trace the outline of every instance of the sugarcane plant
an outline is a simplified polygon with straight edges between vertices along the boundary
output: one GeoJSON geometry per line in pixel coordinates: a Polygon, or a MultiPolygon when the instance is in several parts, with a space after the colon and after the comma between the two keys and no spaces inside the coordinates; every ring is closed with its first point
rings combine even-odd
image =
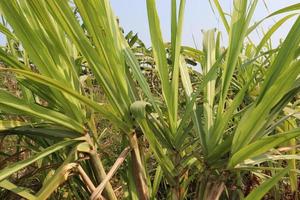
{"type": "Polygon", "coordinates": [[[300,89],[298,76],[300,71],[299,62],[300,26],[299,3],[282,9],[251,25],[258,0],[234,0],[230,23],[218,0],[212,2],[221,18],[229,37],[228,47],[222,47],[221,33],[215,30],[204,31],[202,50],[181,45],[185,6],[186,0],[171,0],[171,41],[167,43],[163,41],[155,0],[146,0],[149,27],[152,45],[149,49],[131,32],[125,37],[108,0],[11,0],[0,2],[0,9],[3,19],[0,30],[7,38],[7,46],[0,49],[1,74],[16,78],[19,93],[2,88],[0,92],[0,136],[15,135],[21,139],[33,141],[38,147],[30,158],[11,164],[0,171],[0,187],[13,192],[26,199],[47,199],[72,176],[76,177],[72,191],[78,199],[118,199],[110,180],[122,165],[126,169],[123,178],[126,193],[123,198],[132,199],[208,199],[260,199],[288,173],[292,190],[297,191],[297,138],[300,134],[297,109],[297,95],[300,89]],[[61,164],[44,176],[42,186],[36,193],[18,186],[9,179],[15,173],[37,162],[44,164],[56,162],[61,164]],[[121,153],[112,166],[106,166],[103,162],[100,130],[96,124],[105,120],[120,131],[123,143],[121,153]],[[252,42],[249,35],[266,19],[283,13],[289,13],[272,26],[257,46],[252,42]],[[272,176],[249,194],[245,194],[243,179],[247,173],[254,173],[266,177],[265,171],[272,171],[272,176]],[[274,49],[269,41],[273,33],[291,18],[296,18],[295,22],[284,41],[274,49]],[[154,85],[145,71],[146,67],[157,81],[154,85]],[[200,65],[202,72],[196,72],[191,65],[200,65]],[[101,95],[93,90],[95,86],[101,89],[101,95]],[[287,165],[279,161],[288,160],[287,165]],[[238,188],[231,192],[231,186],[238,188]]]}
{"type": "MultiPolygon", "coordinates": [[[[34,118],[24,132],[29,134],[32,129],[42,132],[53,129],[53,125],[57,126],[54,137],[59,138],[69,138],[69,140],[53,145],[39,153],[43,157],[69,145],[74,149],[70,155],[61,167],[62,170],[74,162],[78,151],[89,153],[98,185],[105,179],[106,174],[98,155],[96,141],[97,135],[94,120],[94,111],[101,113],[116,124],[128,137],[128,141],[133,150],[131,159],[135,170],[133,181],[142,196],[145,192],[145,174],[137,143],[135,134],[132,128],[132,119],[129,112],[129,107],[136,97],[126,75],[127,71],[122,51],[123,44],[114,37],[121,37],[118,26],[107,2],[91,2],[87,5],[80,1],[76,1],[76,5],[82,16],[86,29],[90,35],[86,34],[78,22],[68,1],[62,2],[14,1],[16,2],[3,2],[0,9],[14,31],[13,37],[18,38],[17,42],[22,41],[22,46],[29,55],[30,59],[25,55],[20,59],[2,50],[3,62],[12,66],[13,70],[18,74],[20,82],[25,91],[21,99],[17,98],[5,91],[1,90],[1,110],[7,113],[16,113],[28,115],[34,118]],[[97,81],[101,84],[110,104],[99,103],[93,100],[93,94],[89,95],[84,92],[80,80],[80,74],[83,63],[89,63],[89,69],[97,81]],[[101,8],[106,17],[98,16],[91,21],[89,15],[85,15],[88,9],[92,9],[96,13],[95,7],[101,8]],[[13,20],[12,10],[19,14],[24,21],[13,20]],[[94,30],[94,23],[98,24],[99,30],[94,30]],[[64,10],[61,14],[57,8],[64,10]],[[66,25],[64,19],[70,20],[66,25]],[[17,104],[21,107],[14,108],[17,104]],[[32,73],[36,70],[40,73],[32,73]],[[84,101],[89,104],[82,104],[84,101]],[[53,15],[54,10],[57,15],[53,15]],[[74,23],[70,27],[69,23],[74,23]],[[70,38],[65,35],[70,34],[70,38]],[[43,100],[45,104],[40,103],[43,100]],[[102,30],[109,31],[106,33],[102,30]],[[82,58],[83,62],[79,62],[82,58]]],[[[21,165],[16,163],[15,168],[10,167],[3,170],[2,181],[17,170],[30,164],[40,157],[37,155],[21,165]]],[[[35,198],[46,199],[56,188],[48,184],[44,184],[45,188],[41,189],[35,198]]],[[[109,183],[106,186],[106,197],[110,199],[117,199],[109,183]]],[[[58,171],[49,181],[56,181],[57,187],[61,182],[62,172],[58,171]]],[[[11,121],[4,121],[4,129],[15,126],[19,129],[24,127],[11,121]]],[[[88,188],[93,192],[95,188],[88,188]]],[[[74,167],[70,167],[69,171],[74,167]]]]}
{"type": "MultiPolygon", "coordinates": [[[[248,45],[244,45],[244,41],[256,25],[248,26],[258,1],[234,1],[233,12],[231,16],[231,26],[227,21],[218,1],[214,1],[229,35],[229,46],[223,54],[219,44],[219,35],[215,36],[214,31],[205,32],[204,41],[204,57],[201,63],[203,67],[203,75],[211,73],[215,74],[203,89],[203,104],[193,107],[193,121],[201,143],[201,150],[206,168],[212,173],[204,173],[199,184],[199,199],[214,199],[219,197],[224,189],[226,181],[232,173],[236,174],[237,179],[244,170],[260,170],[259,164],[271,160],[276,160],[276,156],[268,151],[275,148],[284,141],[291,141],[295,142],[293,138],[297,137],[299,133],[297,125],[292,129],[284,131],[280,134],[275,130],[279,125],[293,116],[282,113],[289,102],[293,101],[299,90],[298,79],[299,71],[299,37],[298,33],[300,18],[298,17],[285,40],[276,50],[265,48],[269,51],[263,50],[274,31],[284,22],[296,14],[291,14],[283,18],[270,29],[257,47],[250,40],[248,45]]],[[[247,199],[260,199],[270,189],[273,178],[273,184],[289,170],[284,169],[269,180],[269,186],[264,185],[265,191],[258,189],[248,196],[247,199]]],[[[188,98],[193,101],[193,90],[187,73],[183,66],[181,71],[185,90],[188,98]]],[[[299,9],[298,4],[283,9],[271,14],[267,18],[286,11],[299,9]]],[[[291,172],[293,183],[297,182],[295,173],[291,172]]],[[[279,159],[296,159],[285,155],[279,159]]],[[[295,171],[295,160],[292,165],[295,171]]]]}

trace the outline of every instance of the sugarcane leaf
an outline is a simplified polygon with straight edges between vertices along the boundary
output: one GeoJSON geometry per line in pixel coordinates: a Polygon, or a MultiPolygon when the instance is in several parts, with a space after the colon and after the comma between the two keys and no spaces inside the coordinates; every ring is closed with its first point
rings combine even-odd
{"type": "Polygon", "coordinates": [[[77,143],[78,145],[71,150],[67,157],[59,168],[55,170],[54,174],[51,174],[51,176],[43,182],[43,186],[38,192],[36,195],[38,200],[39,199],[47,199],[58,187],[66,181],[68,180],[69,176],[70,173],[75,170],[78,166],[78,164],[74,162],[76,160],[77,156],[77,152],[78,146],[82,144],[83,143],[77,143]]]}
{"type": "Polygon", "coordinates": [[[3,90],[0,90],[0,110],[5,111],[9,113],[24,114],[31,116],[36,117],[56,123],[61,125],[72,130],[74,130],[78,132],[83,133],[84,128],[83,125],[77,122],[65,115],[61,113],[46,108],[36,104],[28,104],[28,102],[18,98],[3,90]]]}
{"type": "Polygon", "coordinates": [[[181,58],[180,68],[181,78],[182,83],[184,88],[187,99],[187,103],[184,114],[181,121],[177,131],[176,144],[180,142],[182,140],[180,140],[183,136],[184,132],[182,131],[188,123],[187,122],[191,115],[192,115],[192,119],[196,130],[199,135],[200,139],[200,142],[204,151],[206,152],[206,134],[203,127],[201,120],[202,120],[200,114],[199,116],[198,110],[195,104],[196,99],[200,93],[208,83],[210,80],[214,80],[216,76],[220,66],[219,66],[223,59],[226,54],[226,50],[217,60],[206,75],[204,76],[202,81],[199,85],[195,91],[194,90],[191,82],[190,77],[186,63],[183,60],[183,58],[181,58]]]}
{"type": "MultiPolygon", "coordinates": [[[[229,33],[230,27],[228,22],[225,16],[226,15],[222,8],[222,7],[219,2],[219,0],[213,0],[214,3],[218,11],[224,26],[227,32],[228,33],[229,33]]],[[[211,0],[210,1],[211,3],[211,0]]]]}
{"type": "Polygon", "coordinates": [[[285,7],[274,12],[273,12],[267,16],[265,17],[261,20],[257,22],[248,29],[247,34],[248,35],[254,30],[263,22],[267,19],[268,19],[277,15],[278,15],[289,12],[296,11],[300,10],[300,4],[298,3],[296,4],[295,4],[285,7]]]}
{"type": "MultiPolygon", "coordinates": [[[[205,122],[204,123],[205,131],[207,134],[206,140],[207,138],[206,144],[210,140],[211,134],[211,130],[213,126],[215,113],[214,112],[214,101],[216,94],[216,80],[216,76],[214,79],[210,80],[207,84],[204,89],[203,97],[204,99],[203,110],[203,114],[205,122]]],[[[213,29],[205,32],[204,31],[203,42],[203,47],[206,59],[204,65],[202,66],[203,70],[203,76],[207,75],[215,63],[216,61],[216,49],[215,34],[215,30],[213,29]]],[[[209,144],[207,148],[210,148],[209,144]]]]}
{"type": "Polygon", "coordinates": [[[268,14],[268,18],[276,15],[285,13],[287,12],[296,11],[300,10],[300,3],[296,3],[298,4],[295,4],[285,7],[274,12],[269,15],[268,14]]]}
{"type": "Polygon", "coordinates": [[[31,193],[31,192],[24,188],[17,186],[9,181],[10,180],[5,179],[5,180],[0,181],[0,187],[1,187],[14,193],[20,196],[21,197],[25,198],[29,200],[35,200],[38,198],[32,194],[31,193]]]}
{"type": "Polygon", "coordinates": [[[30,123],[18,121],[6,120],[0,120],[0,131],[1,131],[17,127],[27,125],[30,123]]]}
{"type": "Polygon", "coordinates": [[[23,76],[29,79],[45,85],[50,87],[51,88],[55,88],[59,90],[68,94],[77,99],[81,102],[89,106],[97,111],[106,118],[118,124],[120,125],[118,126],[126,127],[126,125],[122,122],[114,115],[112,110],[109,105],[105,104],[98,103],[89,99],[88,97],[84,96],[69,88],[65,87],[59,82],[55,80],[42,75],[25,70],[16,69],[0,68],[0,70],[6,70],[14,72],[23,76]],[[108,112],[109,109],[112,112],[108,112]]]}
{"type": "MultiPolygon", "coordinates": [[[[98,12],[97,8],[103,11],[104,15],[99,19],[96,17],[92,20],[105,20],[103,21],[94,21],[98,24],[103,23],[103,28],[97,27],[101,29],[100,32],[96,31],[96,34],[104,35],[108,41],[105,42],[105,46],[96,48],[96,50],[89,40],[75,17],[69,4],[65,1],[55,1],[47,1],[46,3],[53,17],[74,43],[87,61],[97,80],[103,88],[108,99],[115,112],[127,119],[129,119],[129,108],[131,101],[130,97],[133,97],[131,89],[127,92],[128,86],[124,87],[126,76],[123,76],[125,68],[124,69],[125,62],[123,61],[123,57],[121,49],[122,45],[120,31],[116,23],[116,19],[111,12],[108,0],[101,3],[98,1],[93,1],[85,2],[86,7],[94,8],[90,14],[94,15],[98,12]],[[112,52],[111,56],[103,53],[104,51],[112,52]],[[120,87],[117,81],[119,76],[121,79],[120,87]],[[111,49],[114,49],[118,52],[111,51],[111,49]],[[118,72],[119,67],[122,69],[118,72]],[[116,64],[116,68],[112,68],[116,64]],[[130,91],[131,95],[127,95],[130,91]]],[[[85,16],[89,17],[83,13],[85,8],[81,9],[84,20],[86,23],[85,16]]],[[[96,26],[92,27],[96,29],[96,26]]]]}
{"type": "Polygon", "coordinates": [[[149,26],[152,45],[153,53],[156,64],[156,66],[161,81],[162,87],[162,93],[168,109],[169,118],[170,118],[171,127],[172,131],[174,131],[175,123],[173,110],[172,103],[171,84],[170,86],[168,64],[167,62],[165,45],[164,45],[162,36],[158,14],[156,9],[156,5],[155,0],[147,0],[147,6],[148,20],[149,26]]]}
{"type": "Polygon", "coordinates": [[[300,156],[298,155],[293,154],[289,155],[285,154],[286,155],[275,155],[263,154],[263,155],[255,157],[250,159],[246,159],[245,161],[240,164],[241,166],[246,165],[255,165],[260,164],[264,162],[276,161],[281,160],[288,160],[286,161],[293,160],[300,160],[300,156]]]}
{"type": "Polygon", "coordinates": [[[232,150],[233,153],[239,149],[246,144],[251,142],[253,139],[258,137],[260,129],[263,127],[266,122],[266,118],[274,106],[279,103],[282,98],[287,94],[286,90],[287,91],[291,90],[296,81],[298,75],[300,71],[299,68],[299,61],[293,59],[298,48],[300,41],[300,17],[298,17],[277,55],[269,68],[267,72],[266,77],[260,90],[260,93],[254,104],[247,111],[243,116],[236,130],[233,141],[232,150]],[[277,95],[270,98],[270,94],[274,94],[275,91],[277,95]]]}
{"type": "Polygon", "coordinates": [[[265,194],[276,184],[280,181],[280,179],[288,173],[289,169],[287,168],[283,170],[282,170],[275,175],[271,178],[267,180],[259,186],[252,191],[245,199],[246,200],[258,200],[262,199],[265,194]]]}
{"type": "Polygon", "coordinates": [[[0,134],[3,135],[24,135],[29,137],[32,138],[36,137],[49,138],[53,140],[59,140],[62,138],[73,138],[80,137],[82,133],[80,133],[66,129],[62,127],[53,125],[54,124],[32,124],[30,125],[20,126],[9,129],[6,129],[2,131],[0,129],[0,134]]]}
{"type": "Polygon", "coordinates": [[[296,15],[294,14],[290,14],[292,15],[288,15],[279,20],[265,33],[263,38],[261,40],[257,47],[256,46],[257,54],[258,54],[268,40],[269,40],[276,30],[278,30],[286,21],[296,15]]]}
{"type": "MultiPolygon", "coordinates": [[[[168,112],[171,114],[170,119],[172,119],[171,123],[171,130],[174,134],[176,132],[177,124],[178,99],[179,83],[179,74],[181,58],[180,52],[181,52],[182,29],[183,25],[184,15],[185,4],[186,2],[185,0],[181,0],[180,3],[179,9],[178,24],[176,24],[176,28],[172,28],[174,29],[171,31],[175,31],[175,33],[172,33],[175,37],[172,42],[172,48],[171,50],[173,55],[172,60],[172,70],[171,91],[171,108],[171,112],[168,112]]],[[[177,16],[175,11],[175,15],[173,15],[172,24],[177,23],[177,16]]],[[[172,6],[175,7],[176,5],[176,1],[172,1],[172,6]]]]}
{"type": "Polygon", "coordinates": [[[221,113],[217,113],[216,117],[215,118],[214,126],[212,128],[210,136],[208,142],[207,142],[209,146],[213,149],[218,147],[218,143],[221,139],[225,131],[225,129],[229,122],[232,118],[234,113],[240,104],[241,104],[245,97],[245,95],[248,89],[250,84],[253,81],[249,81],[249,82],[245,84],[234,98],[231,104],[227,106],[229,107],[228,108],[225,112],[221,113]]]}
{"type": "Polygon", "coordinates": [[[16,39],[15,35],[6,27],[2,24],[0,24],[0,32],[1,32],[7,36],[8,38],[12,39],[16,39]]]}
{"type": "Polygon", "coordinates": [[[279,134],[272,136],[265,137],[245,146],[235,153],[234,153],[230,159],[228,164],[228,168],[233,168],[233,167],[247,159],[255,157],[264,153],[270,149],[271,149],[293,138],[299,137],[300,133],[300,129],[295,129],[295,130],[288,132],[279,134]]]}
{"type": "MultiPolygon", "coordinates": [[[[234,9],[232,15],[231,24],[229,34],[229,46],[228,51],[226,57],[225,65],[223,74],[222,75],[222,82],[221,99],[219,105],[219,110],[222,110],[224,106],[225,100],[232,78],[233,73],[234,73],[240,52],[242,48],[244,39],[246,35],[246,31],[252,16],[251,13],[247,16],[247,0],[235,0],[234,3],[234,9]]],[[[254,5],[255,1],[254,3],[250,5],[254,5]]]]}
{"type": "Polygon", "coordinates": [[[84,140],[82,138],[81,139],[73,140],[67,140],[59,142],[47,148],[46,148],[40,152],[37,153],[28,159],[17,162],[1,170],[0,171],[0,179],[1,181],[7,178],[14,173],[26,167],[40,159],[41,159],[51,154],[64,148],[68,146],[72,146],[77,144],[80,143],[80,140],[84,140]]]}

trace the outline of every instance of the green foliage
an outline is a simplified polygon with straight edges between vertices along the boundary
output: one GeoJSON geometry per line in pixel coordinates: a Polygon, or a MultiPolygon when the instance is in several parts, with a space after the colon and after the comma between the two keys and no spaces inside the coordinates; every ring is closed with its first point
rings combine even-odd
{"type": "MultiPolygon", "coordinates": [[[[133,31],[124,36],[108,0],[50,0],[12,0],[0,2],[0,9],[3,19],[0,30],[7,38],[7,46],[0,48],[1,69],[0,110],[0,139],[14,135],[17,141],[16,156],[20,156],[23,148],[31,152],[20,160],[4,163],[8,166],[0,170],[0,187],[28,199],[55,199],[56,195],[66,195],[66,199],[87,199],[103,195],[107,199],[125,198],[130,199],[233,199],[237,198],[260,199],[274,187],[279,187],[280,180],[289,173],[289,184],[293,192],[297,192],[297,139],[299,135],[298,94],[300,90],[299,73],[300,13],[288,14],[292,11],[299,11],[299,3],[274,12],[257,23],[251,24],[258,1],[234,0],[230,21],[218,0],[211,1],[220,16],[228,34],[229,42],[227,47],[221,47],[221,33],[216,30],[204,31],[203,50],[182,46],[181,41],[186,0],[171,0],[171,42],[167,44],[163,40],[155,0],[146,0],[149,27],[151,39],[151,48],[147,48],[133,31]],[[18,186],[18,174],[33,167],[42,170],[38,174],[41,187],[34,191],[18,186]],[[257,45],[249,41],[249,35],[265,20],[273,16],[288,13],[272,26],[257,45]],[[271,37],[285,22],[293,17],[297,17],[285,40],[274,49],[270,44],[271,37]],[[248,195],[246,179],[248,174],[262,180],[275,170],[286,168],[262,183],[248,195]],[[130,150],[130,156],[123,154],[115,162],[108,152],[112,150],[119,153],[124,149],[130,150]],[[17,85],[13,88],[6,86],[5,79],[14,78],[17,85]],[[105,138],[111,141],[111,150],[105,147],[105,138]],[[196,64],[201,67],[200,73],[192,69],[196,64]],[[114,189],[121,186],[122,193],[118,195],[114,189]],[[110,179],[117,170],[115,166],[119,167],[116,179],[110,179]],[[280,150],[288,147],[288,152],[280,150]],[[111,173],[106,173],[112,165],[111,173]],[[283,126],[286,122],[293,125],[283,126]]],[[[3,153],[8,158],[14,157],[3,153]]]]}

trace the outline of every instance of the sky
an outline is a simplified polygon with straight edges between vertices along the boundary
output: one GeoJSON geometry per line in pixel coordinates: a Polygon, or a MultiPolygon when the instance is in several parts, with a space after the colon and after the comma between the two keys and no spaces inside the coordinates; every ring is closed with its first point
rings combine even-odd
{"type": "MultiPolygon", "coordinates": [[[[226,32],[217,13],[214,13],[209,4],[209,0],[187,0],[186,2],[184,23],[182,41],[183,45],[188,45],[202,49],[201,48],[202,40],[202,34],[201,30],[206,30],[216,28],[222,32],[223,44],[226,44],[228,40],[226,32]]],[[[123,27],[126,33],[131,30],[138,34],[139,37],[145,42],[148,47],[151,44],[148,26],[146,7],[146,0],[110,0],[115,14],[119,18],[121,26],[123,27]]],[[[252,23],[261,19],[276,10],[294,4],[299,3],[299,0],[265,0],[266,7],[263,0],[259,0],[256,10],[254,14],[252,23]]],[[[160,19],[163,36],[165,42],[170,41],[170,0],[156,0],[157,7],[160,19]]],[[[274,17],[267,21],[255,32],[251,34],[251,38],[254,42],[258,42],[262,35],[261,33],[271,27],[273,23],[281,17],[274,17]]],[[[281,29],[276,32],[272,39],[274,44],[278,43],[280,38],[284,38],[292,25],[295,17],[287,22],[281,29]]],[[[227,13],[231,13],[232,0],[220,0],[220,4],[227,13]]]]}

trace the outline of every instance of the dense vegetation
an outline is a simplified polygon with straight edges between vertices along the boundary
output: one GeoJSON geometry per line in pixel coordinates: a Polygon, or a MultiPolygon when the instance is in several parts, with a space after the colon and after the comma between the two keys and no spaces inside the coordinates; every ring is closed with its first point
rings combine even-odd
{"type": "Polygon", "coordinates": [[[171,42],[163,42],[155,0],[146,0],[149,26],[152,44],[148,49],[133,31],[125,35],[107,0],[1,0],[0,9],[3,18],[0,30],[7,38],[7,45],[0,49],[0,199],[108,199],[112,200],[121,199],[145,200],[152,199],[170,199],[174,200],[193,199],[213,200],[222,199],[298,199],[299,136],[300,46],[300,4],[295,4],[274,12],[260,21],[252,24],[252,18],[259,0],[232,0],[232,13],[228,18],[217,0],[211,2],[220,16],[229,37],[228,45],[222,44],[221,33],[216,30],[204,31],[202,50],[180,45],[185,8],[185,0],[171,0],[171,42]],[[263,21],[276,15],[282,17],[264,35],[260,42],[255,45],[248,36],[258,28],[263,21]],[[294,24],[284,40],[273,48],[270,37],[289,19],[294,19],[294,24]],[[195,66],[201,66],[200,72],[194,70],[195,66]]]}

